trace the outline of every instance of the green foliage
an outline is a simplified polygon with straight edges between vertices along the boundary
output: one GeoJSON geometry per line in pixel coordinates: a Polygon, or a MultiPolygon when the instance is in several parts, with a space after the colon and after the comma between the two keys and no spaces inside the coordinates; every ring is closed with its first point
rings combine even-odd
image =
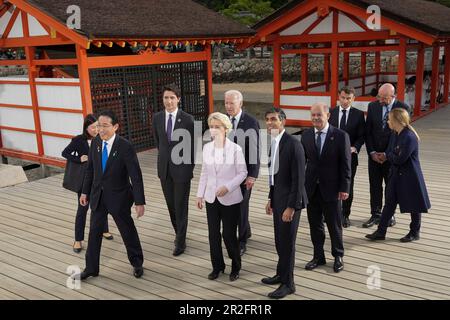
{"type": "Polygon", "coordinates": [[[229,6],[225,9],[221,10],[221,13],[243,24],[248,25],[252,25],[260,20],[275,10],[271,6],[271,2],[262,0],[231,0],[229,6]]]}

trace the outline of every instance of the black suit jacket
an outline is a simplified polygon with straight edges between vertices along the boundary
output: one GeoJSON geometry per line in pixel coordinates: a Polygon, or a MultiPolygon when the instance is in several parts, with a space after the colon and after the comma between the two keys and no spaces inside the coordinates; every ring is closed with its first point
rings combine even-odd
{"type": "MultiPolygon", "coordinates": [[[[167,173],[169,168],[173,180],[179,182],[185,182],[190,181],[193,177],[193,172],[195,164],[194,159],[194,120],[193,116],[179,109],[178,110],[173,128],[172,141],[168,142],[165,125],[165,110],[162,111],[155,114],[152,122],[153,130],[156,146],[158,150],[158,177],[162,180],[167,179],[167,173]],[[187,143],[186,147],[190,152],[190,158],[189,156],[185,163],[184,160],[179,164],[174,163],[171,158],[172,149],[180,143],[187,143]],[[189,132],[190,137],[185,142],[185,137],[176,138],[176,129],[183,129],[187,131],[179,131],[181,132],[189,132]]],[[[183,151],[184,147],[179,154],[183,159],[183,151]]]]}
{"type": "Polygon", "coordinates": [[[77,163],[81,163],[80,159],[82,155],[88,155],[89,153],[89,145],[87,141],[82,135],[78,135],[72,139],[70,143],[62,152],[62,156],[66,159],[73,162],[77,163]]]}
{"type": "MultiPolygon", "coordinates": [[[[350,141],[350,145],[356,148],[359,154],[360,150],[364,143],[365,139],[365,121],[364,112],[358,109],[351,107],[349,111],[348,117],[345,128],[340,128],[349,134],[350,141]]],[[[340,107],[336,106],[331,112],[329,123],[333,126],[337,128],[339,127],[339,117],[340,107]]],[[[352,160],[356,166],[358,163],[358,154],[356,153],[352,153],[352,160]]]]}
{"type": "MultiPolygon", "coordinates": [[[[383,108],[379,101],[374,101],[369,103],[368,107],[366,123],[366,148],[369,155],[372,151],[381,152],[385,152],[387,149],[392,132],[392,131],[387,125],[385,129],[382,128],[383,108]]],[[[409,107],[405,104],[399,100],[395,100],[392,109],[397,108],[403,108],[409,112],[409,107]]]]}
{"type": "Polygon", "coordinates": [[[247,166],[248,176],[251,177],[257,178],[259,173],[260,165],[259,129],[260,130],[259,123],[256,118],[246,112],[242,111],[241,117],[238,124],[236,130],[235,134],[232,130],[229,135],[229,138],[236,143],[241,147],[244,153],[245,161],[247,166]]]}
{"type": "Polygon", "coordinates": [[[314,128],[307,129],[302,135],[302,143],[304,147],[306,156],[306,190],[309,200],[313,195],[316,187],[319,187],[324,201],[337,201],[339,192],[344,192],[349,193],[351,180],[351,159],[350,140],[347,133],[330,125],[326,136],[320,157],[317,151],[315,141],[315,135],[314,128]]]}
{"type": "Polygon", "coordinates": [[[90,204],[92,211],[96,211],[102,195],[108,212],[112,214],[118,214],[124,212],[129,212],[133,202],[137,205],[145,205],[144,189],[142,175],[136,153],[130,142],[116,134],[106,165],[105,171],[103,174],[102,165],[102,141],[99,136],[93,139],[90,147],[88,164],[82,190],[83,194],[89,195],[90,204]]]}
{"type": "Polygon", "coordinates": [[[277,169],[274,176],[274,186],[270,188],[269,198],[271,202],[271,206],[274,211],[282,214],[286,208],[294,208],[296,212],[306,207],[307,203],[307,196],[305,190],[305,154],[301,142],[291,135],[285,132],[280,140],[275,161],[277,169]]]}

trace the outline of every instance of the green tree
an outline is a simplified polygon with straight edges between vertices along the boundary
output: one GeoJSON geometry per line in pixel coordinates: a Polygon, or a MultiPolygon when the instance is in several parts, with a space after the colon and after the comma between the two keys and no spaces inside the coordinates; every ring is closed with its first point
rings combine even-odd
{"type": "Polygon", "coordinates": [[[246,25],[252,25],[254,24],[275,10],[271,6],[271,1],[257,0],[231,0],[229,6],[220,12],[229,17],[246,25]]]}

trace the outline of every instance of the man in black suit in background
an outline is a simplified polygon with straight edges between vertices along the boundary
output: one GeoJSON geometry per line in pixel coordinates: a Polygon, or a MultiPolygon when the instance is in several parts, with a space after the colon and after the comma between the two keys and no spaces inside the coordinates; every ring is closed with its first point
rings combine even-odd
{"type": "Polygon", "coordinates": [[[239,233],[240,251],[241,257],[246,251],[247,240],[251,237],[251,228],[249,222],[249,204],[252,188],[258,176],[260,165],[259,133],[260,127],[257,119],[243,110],[242,111],[243,99],[242,93],[236,90],[230,90],[225,93],[225,108],[232,124],[232,129],[228,137],[240,146],[244,153],[248,174],[247,178],[241,185],[241,191],[243,196],[243,200],[240,205],[241,216],[238,229],[239,233]]]}
{"type": "Polygon", "coordinates": [[[307,209],[311,238],[314,248],[313,259],[305,265],[305,269],[312,270],[321,265],[326,264],[324,249],[325,234],[323,220],[325,220],[331,238],[332,254],[335,259],[334,264],[334,272],[341,272],[344,267],[343,261],[344,249],[342,235],[342,225],[341,202],[348,199],[351,181],[351,157],[350,140],[347,133],[330,125],[328,121],[330,115],[328,106],[322,103],[315,103],[311,108],[311,119],[314,127],[305,131],[302,135],[302,143],[304,147],[306,156],[306,190],[308,197],[308,204],[307,209]]]}
{"type": "Polygon", "coordinates": [[[80,204],[86,206],[90,201],[91,211],[91,218],[88,245],[86,256],[86,268],[79,276],[82,281],[91,276],[95,277],[99,274],[100,254],[103,229],[106,222],[108,213],[112,215],[125,244],[129,260],[134,269],[133,275],[139,279],[143,274],[143,252],[135,225],[131,215],[131,207],[135,202],[137,218],[144,215],[145,198],[142,175],[136,152],[129,141],[116,134],[119,127],[117,116],[111,111],[102,111],[98,117],[99,135],[92,140],[88,158],[88,165],[80,199],[80,204]]]}
{"type": "Polygon", "coordinates": [[[353,199],[354,180],[358,164],[358,154],[364,142],[365,136],[365,121],[364,112],[353,107],[352,104],[355,98],[355,90],[350,87],[343,87],[339,93],[339,98],[340,106],[335,107],[331,112],[329,123],[333,126],[342,130],[348,133],[350,139],[351,151],[351,182],[349,195],[348,199],[342,202],[343,227],[346,228],[351,225],[349,217],[351,212],[351,207],[353,199]]]}
{"type": "MultiPolygon", "coordinates": [[[[387,123],[389,112],[395,108],[403,108],[409,112],[408,106],[395,98],[395,89],[393,85],[389,83],[385,83],[379,89],[377,98],[378,100],[370,103],[368,107],[366,123],[366,147],[369,158],[368,164],[370,191],[370,196],[371,216],[369,220],[365,222],[362,226],[367,228],[379,223],[381,215],[383,196],[383,179],[386,186],[391,165],[389,161],[385,161],[385,152],[387,149],[392,132],[387,123]]],[[[395,217],[392,217],[389,226],[396,225],[395,217]]]]}
{"type": "Polygon", "coordinates": [[[180,255],[186,250],[186,237],[188,221],[188,207],[190,190],[194,167],[194,117],[178,108],[181,97],[180,89],[174,84],[163,87],[163,102],[165,110],[155,114],[152,121],[153,132],[156,146],[158,150],[158,159],[157,166],[158,174],[169,212],[172,225],[176,235],[174,242],[175,246],[173,252],[174,257],[180,255]]]}
{"type": "Polygon", "coordinates": [[[295,292],[294,274],[295,254],[295,245],[301,210],[307,203],[307,198],[304,186],[305,178],[305,157],[303,148],[300,141],[285,131],[286,116],[283,110],[278,108],[274,108],[266,112],[265,116],[268,133],[271,139],[269,170],[269,183],[270,187],[269,198],[266,208],[266,213],[273,216],[275,241],[278,258],[277,270],[275,276],[263,278],[262,283],[271,285],[280,284],[279,288],[267,295],[272,298],[279,299],[295,292]]]}

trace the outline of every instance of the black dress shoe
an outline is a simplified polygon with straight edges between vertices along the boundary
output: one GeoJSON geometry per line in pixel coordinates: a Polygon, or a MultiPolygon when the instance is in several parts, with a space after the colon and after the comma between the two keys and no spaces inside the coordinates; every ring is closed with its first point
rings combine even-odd
{"type": "Polygon", "coordinates": [[[232,281],[237,281],[235,280],[239,279],[239,271],[232,271],[229,276],[229,280],[232,281]]]}
{"type": "Polygon", "coordinates": [[[419,234],[416,235],[410,232],[409,234],[408,232],[408,234],[399,240],[402,242],[410,242],[415,241],[420,239],[420,238],[419,234]]]}
{"type": "Polygon", "coordinates": [[[389,227],[394,227],[392,226],[396,225],[396,220],[394,216],[393,216],[390,221],[389,223],[389,227]]]}
{"type": "Polygon", "coordinates": [[[368,239],[376,241],[374,240],[385,240],[385,235],[381,233],[377,230],[371,234],[367,234],[365,237],[368,239]]]}
{"type": "Polygon", "coordinates": [[[133,273],[134,277],[139,278],[141,278],[144,272],[144,271],[143,267],[134,267],[134,269],[133,273]]]}
{"type": "Polygon", "coordinates": [[[108,233],[108,234],[106,237],[104,233],[103,236],[103,237],[108,240],[113,240],[114,238],[112,234],[108,233]]]}
{"type": "Polygon", "coordinates": [[[339,256],[335,258],[334,264],[333,268],[335,273],[338,273],[344,269],[344,267],[343,258],[339,256]]]}
{"type": "Polygon", "coordinates": [[[308,270],[312,270],[316,268],[321,265],[325,265],[326,263],[326,259],[324,258],[313,258],[312,260],[305,265],[305,269],[308,270]]]}
{"type": "Polygon", "coordinates": [[[184,253],[186,248],[186,245],[182,246],[175,246],[173,253],[173,256],[178,256],[184,253]]]}
{"type": "Polygon", "coordinates": [[[80,253],[82,250],[82,245],[79,245],[81,246],[76,248],[75,245],[76,241],[75,243],[74,241],[73,250],[75,253],[80,253]]]}
{"type": "MultiPolygon", "coordinates": [[[[214,280],[218,278],[220,273],[224,273],[224,269],[220,270],[214,270],[208,275],[208,279],[210,280],[214,280]]],[[[231,279],[231,274],[230,277],[231,279]]]]}
{"type": "Polygon", "coordinates": [[[275,299],[279,299],[283,298],[287,295],[291,294],[295,292],[295,288],[292,288],[284,284],[281,284],[278,289],[268,294],[268,297],[275,299]]]}
{"type": "Polygon", "coordinates": [[[262,283],[270,285],[279,284],[281,283],[281,277],[277,275],[276,275],[272,277],[266,277],[261,280],[262,283]]]}
{"type": "Polygon", "coordinates": [[[95,273],[89,272],[85,270],[78,274],[74,275],[74,277],[72,278],[77,279],[79,277],[80,280],[85,280],[90,277],[96,277],[100,274],[99,273],[95,273]]]}
{"type": "Polygon", "coordinates": [[[245,254],[246,250],[246,245],[247,244],[244,243],[240,244],[240,256],[243,256],[245,254]]]}
{"type": "Polygon", "coordinates": [[[345,216],[343,218],[343,226],[344,228],[348,228],[351,224],[349,217],[345,216]]]}
{"type": "Polygon", "coordinates": [[[369,220],[362,224],[363,229],[364,228],[367,228],[371,227],[376,224],[379,224],[380,218],[378,215],[372,215],[369,220]]]}

